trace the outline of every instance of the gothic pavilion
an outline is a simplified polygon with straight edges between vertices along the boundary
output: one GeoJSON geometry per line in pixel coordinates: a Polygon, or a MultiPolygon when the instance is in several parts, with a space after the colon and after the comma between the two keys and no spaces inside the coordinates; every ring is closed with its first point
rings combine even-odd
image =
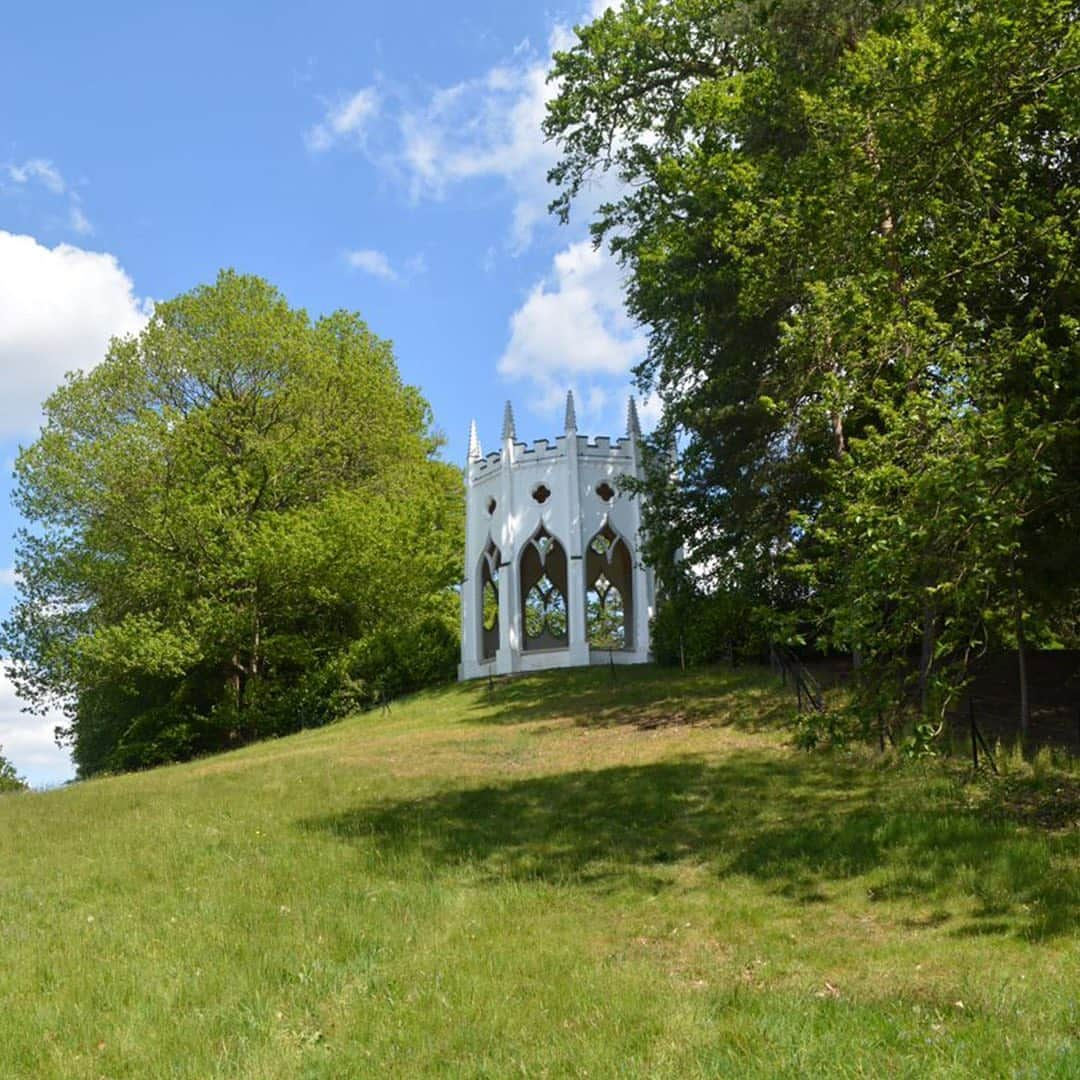
{"type": "Polygon", "coordinates": [[[606,663],[631,664],[649,661],[649,626],[655,600],[654,574],[640,560],[641,497],[623,491],[623,477],[640,477],[640,429],[634,398],[630,398],[625,438],[579,436],[572,393],[567,396],[565,433],[554,440],[541,439],[530,445],[517,442],[511,402],[506,403],[501,451],[483,455],[474,422],[471,426],[466,473],[466,574],[461,593],[462,643],[460,678],[606,663]]]}

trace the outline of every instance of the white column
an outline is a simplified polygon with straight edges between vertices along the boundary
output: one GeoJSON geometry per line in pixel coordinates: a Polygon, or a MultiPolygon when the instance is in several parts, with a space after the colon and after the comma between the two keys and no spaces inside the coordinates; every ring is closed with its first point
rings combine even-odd
{"type": "MultiPolygon", "coordinates": [[[[634,603],[634,652],[639,660],[644,661],[650,653],[650,618],[652,611],[653,599],[651,585],[651,573],[645,568],[640,555],[641,544],[639,531],[636,547],[633,575],[634,603]]],[[[640,505],[638,519],[640,528],[640,505]]],[[[635,501],[641,500],[639,495],[635,501]]]]}
{"type": "MultiPolygon", "coordinates": [[[[650,619],[654,602],[651,573],[645,566],[642,555],[643,542],[642,533],[643,508],[642,495],[636,494],[633,499],[635,527],[634,531],[633,596],[634,647],[635,659],[643,662],[650,654],[650,619]]],[[[639,444],[641,433],[635,400],[632,395],[628,401],[627,418],[627,435],[630,441],[632,464],[632,473],[635,479],[641,479],[640,449],[639,444]]]]}
{"type": "Polygon", "coordinates": [[[508,400],[505,408],[502,443],[500,488],[503,528],[499,543],[502,562],[499,571],[499,619],[500,641],[496,656],[496,671],[501,674],[509,674],[519,670],[521,649],[521,611],[518,560],[520,540],[516,533],[517,528],[513,497],[513,465],[515,458],[515,429],[511,405],[508,400]]]}
{"type": "Polygon", "coordinates": [[[567,396],[565,435],[568,491],[567,568],[567,609],[570,662],[572,666],[589,665],[590,657],[587,635],[584,543],[582,534],[581,489],[579,458],[579,447],[572,390],[567,396]]]}

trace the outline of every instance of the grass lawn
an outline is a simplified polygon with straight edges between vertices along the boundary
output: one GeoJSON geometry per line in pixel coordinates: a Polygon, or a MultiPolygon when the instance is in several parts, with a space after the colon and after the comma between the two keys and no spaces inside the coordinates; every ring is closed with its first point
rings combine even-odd
{"type": "Polygon", "coordinates": [[[1080,1077],[1080,832],[1068,812],[1047,824],[1038,802],[1045,792],[1067,802],[1076,782],[1067,775],[1011,776],[1005,813],[1000,792],[968,781],[960,765],[882,765],[871,755],[806,754],[789,746],[792,703],[762,671],[679,673],[593,669],[441,689],[331,727],[186,765],[0,799],[0,1077],[696,1077],[1080,1077]]]}

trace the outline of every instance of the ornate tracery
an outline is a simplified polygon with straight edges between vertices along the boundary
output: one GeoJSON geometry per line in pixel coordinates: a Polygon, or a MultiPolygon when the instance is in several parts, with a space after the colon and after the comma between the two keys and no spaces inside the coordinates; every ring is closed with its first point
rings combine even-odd
{"type": "Polygon", "coordinates": [[[526,546],[521,558],[520,575],[525,650],[566,647],[567,641],[567,557],[562,545],[542,524],[526,546]]]}
{"type": "Polygon", "coordinates": [[[586,629],[590,647],[620,651],[633,648],[633,614],[632,575],[633,563],[629,546],[605,520],[604,526],[594,535],[588,546],[586,557],[586,629]]]}

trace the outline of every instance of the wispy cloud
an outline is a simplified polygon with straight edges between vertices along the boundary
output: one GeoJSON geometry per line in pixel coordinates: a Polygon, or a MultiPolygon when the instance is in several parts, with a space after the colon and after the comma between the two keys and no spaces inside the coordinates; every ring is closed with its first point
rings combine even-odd
{"type": "Polygon", "coordinates": [[[19,164],[9,163],[3,167],[9,179],[14,183],[23,185],[36,181],[41,183],[54,194],[61,195],[67,190],[67,186],[61,174],[51,161],[40,158],[34,158],[19,164]]]}
{"type": "Polygon", "coordinates": [[[7,163],[0,167],[0,171],[11,184],[26,187],[37,184],[54,196],[66,197],[68,204],[67,225],[79,235],[87,235],[94,232],[94,227],[82,208],[80,196],[67,182],[58,168],[51,160],[40,158],[33,158],[20,163],[7,163]]]}
{"type": "MultiPolygon", "coordinates": [[[[541,127],[553,88],[547,82],[549,52],[538,53],[526,44],[520,47],[513,58],[477,77],[434,91],[426,101],[403,108],[398,117],[399,145],[393,163],[405,176],[413,199],[442,199],[457,185],[484,179],[500,180],[513,193],[514,203],[509,240],[511,250],[518,253],[528,247],[538,224],[545,219],[550,195],[545,176],[555,160],[555,149],[543,139],[541,127]]],[[[555,27],[549,45],[553,48],[564,42],[565,28],[555,27]]]]}
{"type": "Polygon", "coordinates": [[[370,86],[345,96],[328,105],[323,119],[311,127],[305,134],[305,142],[311,151],[324,152],[343,142],[361,143],[368,128],[378,114],[380,103],[380,95],[374,87],[370,86]]]}
{"type": "Polygon", "coordinates": [[[555,159],[555,149],[544,140],[541,129],[548,101],[557,89],[546,82],[551,51],[568,46],[572,33],[560,23],[551,29],[546,49],[538,50],[525,41],[504,61],[473,77],[418,93],[406,86],[373,85],[339,98],[326,107],[323,117],[304,134],[308,147],[317,153],[348,147],[364,151],[375,166],[398,180],[413,200],[443,200],[455,188],[468,182],[498,180],[513,193],[514,206],[507,246],[516,254],[528,247],[538,224],[545,219],[551,195],[545,178],[555,159]]]}
{"type": "Polygon", "coordinates": [[[94,227],[85,214],[77,201],[73,201],[69,209],[69,222],[73,230],[81,235],[91,235],[94,231],[94,227]]]}
{"type": "Polygon", "coordinates": [[[344,260],[349,267],[383,280],[398,283],[404,282],[426,272],[426,260],[422,252],[406,259],[400,264],[400,268],[394,266],[389,257],[384,252],[374,249],[356,249],[344,252],[344,260]]]}
{"type": "Polygon", "coordinates": [[[399,274],[394,269],[385,253],[372,249],[362,249],[347,252],[345,258],[348,265],[352,268],[363,272],[375,277],[390,281],[400,281],[399,274]]]}

